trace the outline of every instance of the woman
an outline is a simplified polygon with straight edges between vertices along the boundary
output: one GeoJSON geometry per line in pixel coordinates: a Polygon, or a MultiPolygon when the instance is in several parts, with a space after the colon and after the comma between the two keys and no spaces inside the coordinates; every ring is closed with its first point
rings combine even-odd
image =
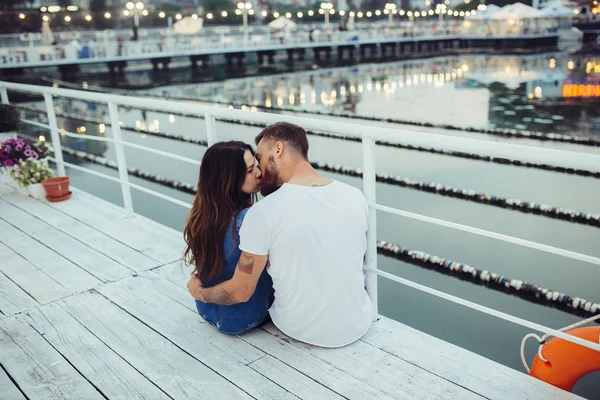
{"type": "MultiPolygon", "coordinates": [[[[261,172],[257,166],[251,146],[239,141],[219,142],[209,148],[202,159],[198,184],[198,190],[184,228],[184,236],[187,244],[184,256],[186,263],[195,267],[194,272],[207,288],[232,278],[241,253],[238,247],[239,241],[239,232],[246,212],[256,199],[260,186],[261,172]]],[[[229,306],[222,306],[195,301],[198,311],[204,320],[214,325],[220,332],[233,335],[241,334],[261,324],[268,316],[268,310],[273,302],[274,294],[271,278],[265,270],[259,279],[255,292],[247,302],[229,306]]]]}

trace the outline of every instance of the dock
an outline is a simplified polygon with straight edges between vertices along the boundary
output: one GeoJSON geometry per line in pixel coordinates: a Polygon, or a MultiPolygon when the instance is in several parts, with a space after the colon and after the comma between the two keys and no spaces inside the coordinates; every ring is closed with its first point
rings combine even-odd
{"type": "Polygon", "coordinates": [[[344,37],[339,35],[314,41],[301,37],[290,38],[285,41],[275,40],[268,34],[256,35],[249,41],[234,41],[230,38],[214,41],[195,39],[174,43],[168,42],[162,43],[158,39],[124,43],[108,42],[97,44],[94,51],[82,58],[74,51],[69,52],[50,46],[22,47],[10,47],[0,51],[0,72],[8,74],[31,69],[54,67],[63,73],[76,72],[84,65],[105,64],[111,73],[123,72],[130,62],[150,62],[154,70],[168,70],[171,62],[176,59],[189,59],[192,67],[205,69],[218,58],[223,58],[228,66],[245,65],[247,56],[257,61],[259,65],[274,65],[276,54],[285,55],[289,64],[311,57],[316,61],[336,59],[341,62],[352,62],[382,60],[457,52],[482,51],[509,52],[543,48],[556,49],[559,37],[558,32],[550,32],[501,36],[477,36],[451,31],[432,33],[424,31],[404,32],[397,31],[387,34],[376,34],[368,36],[363,33],[349,34],[344,37]]]}
{"type": "Polygon", "coordinates": [[[222,335],[201,319],[186,288],[190,268],[180,264],[184,245],[182,233],[139,215],[129,216],[122,208],[74,188],[72,199],[58,204],[36,200],[0,183],[0,390],[2,399],[299,399],[575,399],[579,397],[405,325],[381,316],[361,340],[340,349],[326,349],[304,344],[286,337],[271,323],[239,337],[222,335]]]}

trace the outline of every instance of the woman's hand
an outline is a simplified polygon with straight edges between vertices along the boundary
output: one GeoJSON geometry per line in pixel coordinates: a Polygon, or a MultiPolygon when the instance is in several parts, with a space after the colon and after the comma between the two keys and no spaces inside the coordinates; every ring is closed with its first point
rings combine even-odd
{"type": "Polygon", "coordinates": [[[204,286],[201,280],[200,280],[193,272],[189,281],[187,285],[188,290],[192,296],[195,300],[202,301],[202,298],[200,292],[204,287],[204,286]]]}

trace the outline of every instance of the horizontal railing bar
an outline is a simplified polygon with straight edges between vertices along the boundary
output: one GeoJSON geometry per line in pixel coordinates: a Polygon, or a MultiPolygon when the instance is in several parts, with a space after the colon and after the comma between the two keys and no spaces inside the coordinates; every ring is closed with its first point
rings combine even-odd
{"type": "MultiPolygon", "coordinates": [[[[73,133],[60,128],[56,130],[63,135],[79,139],[83,139],[96,141],[107,142],[114,142],[114,140],[110,138],[101,137],[78,134],[73,133]]],[[[50,125],[27,119],[19,119],[24,123],[43,128],[50,129],[50,125]]]]}
{"type": "Polygon", "coordinates": [[[237,110],[221,107],[214,107],[191,103],[117,95],[48,87],[40,87],[32,85],[4,82],[0,82],[0,86],[8,89],[36,93],[49,93],[55,95],[102,103],[111,102],[132,107],[145,108],[159,108],[166,111],[185,112],[200,116],[206,113],[217,118],[230,118],[235,117],[242,120],[260,123],[274,123],[282,120],[299,125],[306,129],[320,130],[350,136],[371,138],[376,140],[407,144],[415,146],[429,146],[448,150],[479,153],[495,157],[511,158],[515,157],[524,161],[600,171],[600,155],[594,154],[536,147],[437,134],[395,129],[323,119],[314,119],[303,117],[237,110]]]}
{"type": "Polygon", "coordinates": [[[202,163],[199,161],[185,157],[155,149],[140,145],[129,142],[121,141],[114,140],[115,143],[120,143],[125,146],[142,150],[167,157],[177,160],[185,162],[198,166],[202,163]]]}
{"type": "Polygon", "coordinates": [[[600,343],[594,343],[543,325],[520,318],[455,296],[437,290],[417,283],[397,276],[381,270],[376,270],[366,267],[364,268],[367,271],[376,272],[378,275],[421,291],[435,296],[464,306],[507,321],[519,325],[563,339],[600,352],[600,343]]]}
{"type": "MultiPolygon", "coordinates": [[[[64,161],[64,165],[67,167],[94,175],[113,182],[121,184],[125,184],[130,187],[146,193],[173,203],[189,209],[191,208],[191,204],[171,197],[158,192],[130,182],[124,182],[117,178],[86,168],[82,167],[64,161]]],[[[52,157],[47,158],[55,163],[57,161],[52,157]]]]}
{"type": "Polygon", "coordinates": [[[487,237],[522,246],[573,259],[597,265],[600,265],[600,258],[595,257],[535,242],[477,228],[435,218],[400,210],[393,208],[369,202],[369,206],[375,209],[397,215],[454,229],[487,237]]]}
{"type": "MultiPolygon", "coordinates": [[[[81,134],[75,134],[59,128],[58,132],[66,136],[81,139],[99,141],[114,143],[119,143],[125,146],[142,150],[174,159],[192,164],[198,166],[200,165],[200,161],[194,160],[189,158],[166,152],[145,146],[123,141],[113,140],[115,139],[81,134]]],[[[50,129],[49,125],[30,120],[21,119],[22,122],[43,128],[50,129]]]]}

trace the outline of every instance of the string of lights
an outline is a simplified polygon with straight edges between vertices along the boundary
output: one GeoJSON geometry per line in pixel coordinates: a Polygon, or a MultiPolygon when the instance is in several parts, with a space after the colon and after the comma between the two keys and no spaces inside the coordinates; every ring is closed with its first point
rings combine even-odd
{"type": "MultiPolygon", "coordinates": [[[[423,18],[444,15],[460,18],[468,17],[476,14],[477,10],[451,10],[445,6],[422,10],[410,9],[390,8],[388,3],[384,9],[364,10],[337,10],[329,3],[322,3],[318,9],[313,9],[298,11],[270,10],[254,10],[251,3],[239,3],[238,7],[203,13],[189,13],[185,14],[181,12],[162,10],[149,10],[145,8],[143,2],[135,2],[135,8],[125,8],[120,12],[123,16],[127,17],[134,13],[135,9],[139,10],[142,16],[155,16],[162,19],[170,17],[180,20],[186,15],[194,19],[203,18],[210,20],[226,19],[235,16],[242,16],[247,15],[260,17],[262,19],[283,17],[297,20],[318,18],[327,16],[327,20],[331,17],[350,18],[356,20],[363,20],[388,18],[390,23],[395,16],[408,19],[423,18]]],[[[56,6],[42,7],[38,10],[32,11],[22,10],[14,12],[22,21],[31,16],[37,16],[41,13],[46,22],[52,14],[65,14],[64,19],[68,22],[74,21],[74,18],[80,18],[88,23],[97,18],[112,19],[117,12],[114,8],[95,12],[81,9],[75,5],[64,7],[56,6]]],[[[425,2],[426,7],[432,5],[425,2]]],[[[448,0],[444,4],[449,4],[448,0]]]]}

